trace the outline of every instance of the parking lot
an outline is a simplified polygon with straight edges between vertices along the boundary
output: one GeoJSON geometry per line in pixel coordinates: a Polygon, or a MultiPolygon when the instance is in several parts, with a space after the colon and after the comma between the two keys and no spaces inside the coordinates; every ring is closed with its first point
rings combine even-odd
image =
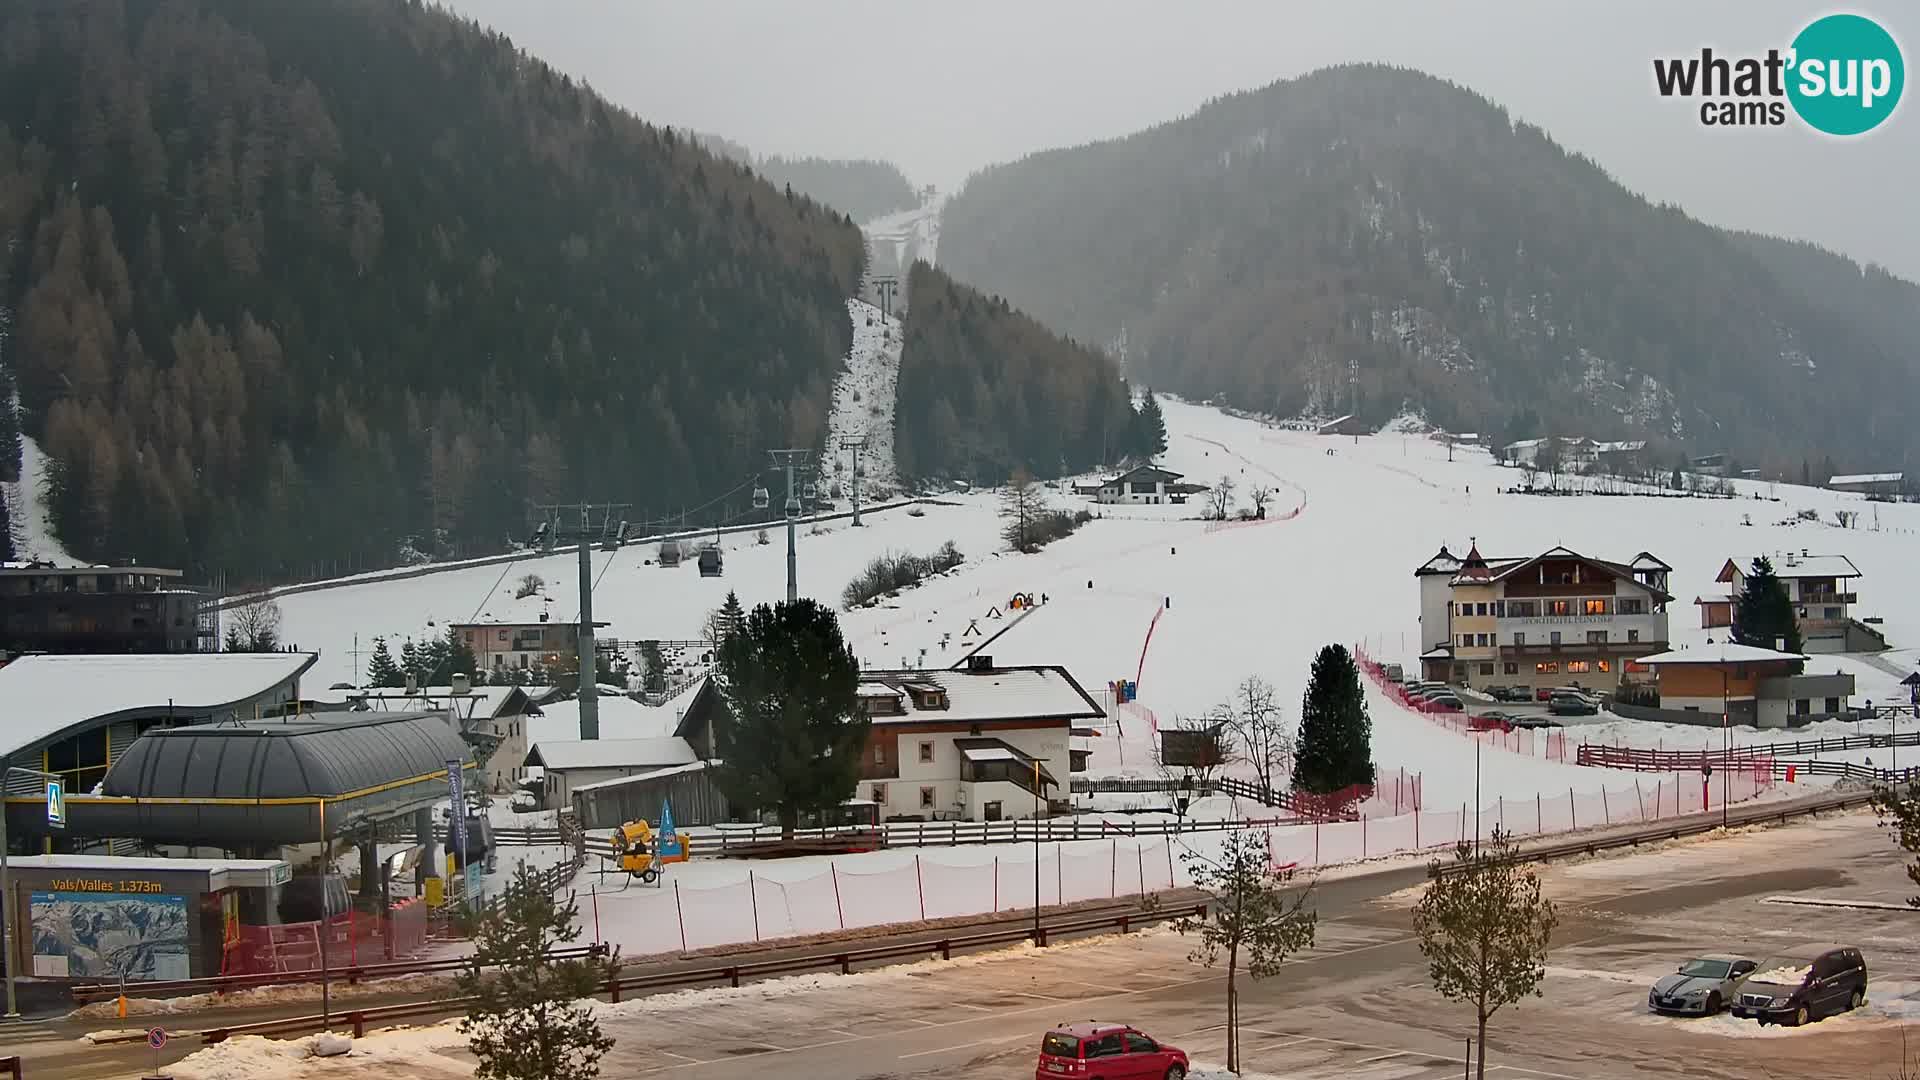
{"type": "MultiPolygon", "coordinates": [[[[1542,996],[1500,1011],[1490,1025],[1489,1071],[1505,1077],[1596,1078],[1683,1076],[1696,1079],[1887,1077],[1901,1053],[1901,1029],[1920,1015],[1920,913],[1861,906],[1812,906],[1776,900],[1900,904],[1909,892],[1896,850],[1869,815],[1854,813],[1550,866],[1545,878],[1563,913],[1542,996]],[[1873,981],[1866,1009],[1799,1028],[1760,1027],[1748,1020],[1659,1018],[1646,1012],[1647,987],[1696,952],[1744,952],[1763,962],[1777,949],[1809,941],[1836,941],[1863,949],[1873,981]]],[[[831,975],[644,999],[608,1009],[607,1030],[619,1040],[602,1074],[702,1079],[778,1076],[890,1077],[1030,1077],[1041,1033],[1056,1023],[1095,1019],[1132,1023],[1210,1064],[1223,1059],[1223,981],[1186,958],[1192,943],[1165,930],[840,977],[831,975]]],[[[1279,1076],[1403,1080],[1461,1076],[1472,1015],[1431,991],[1407,915],[1417,889],[1358,897],[1345,884],[1329,891],[1316,947],[1271,979],[1242,984],[1246,1070],[1279,1076]]],[[[432,1054],[393,1057],[381,1066],[389,1080],[472,1068],[450,1036],[432,1054]]],[[[179,1077],[240,1075],[189,1060],[174,1070],[179,1077]]],[[[302,1077],[334,1074],[317,1060],[298,1070],[302,1077]]]]}

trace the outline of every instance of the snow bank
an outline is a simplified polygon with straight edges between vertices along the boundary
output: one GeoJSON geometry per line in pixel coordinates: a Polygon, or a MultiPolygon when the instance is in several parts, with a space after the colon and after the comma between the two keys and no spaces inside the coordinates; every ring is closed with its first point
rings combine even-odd
{"type": "Polygon", "coordinates": [[[13,527],[16,531],[16,556],[23,561],[40,560],[63,566],[78,566],[83,564],[70,555],[56,537],[42,494],[49,460],[32,437],[22,435],[21,440],[21,478],[18,482],[0,483],[0,493],[4,494],[13,527]]]}

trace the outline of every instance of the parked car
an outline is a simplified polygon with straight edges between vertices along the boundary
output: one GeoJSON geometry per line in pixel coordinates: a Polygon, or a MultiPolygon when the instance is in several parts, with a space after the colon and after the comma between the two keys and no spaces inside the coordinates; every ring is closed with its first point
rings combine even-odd
{"type": "Polygon", "coordinates": [[[1555,692],[1549,700],[1549,712],[1553,715],[1596,715],[1599,710],[1598,704],[1584,695],[1565,692],[1555,692]]]}
{"type": "Polygon", "coordinates": [[[1759,965],[1751,959],[1729,955],[1705,955],[1688,960],[1673,973],[1658,979],[1650,990],[1648,1004],[1652,1011],[1686,1015],[1716,1015],[1729,1004],[1737,1000],[1741,988],[1759,965]]]}
{"type": "Polygon", "coordinates": [[[1865,1002],[1868,982],[1867,966],[1858,948],[1833,945],[1807,945],[1776,956],[1749,977],[1731,1011],[1738,1017],[1756,1017],[1762,1025],[1772,1022],[1798,1026],[1834,1013],[1856,1009],[1865,1002]]]}
{"type": "Polygon", "coordinates": [[[1045,1034],[1036,1067],[1036,1080],[1065,1077],[1087,1080],[1183,1080],[1190,1067],[1186,1052],[1159,1043],[1148,1035],[1124,1024],[1089,1022],[1058,1026],[1045,1034]]]}
{"type": "Polygon", "coordinates": [[[1487,687],[1486,692],[1497,701],[1508,702],[1526,702],[1534,699],[1533,691],[1529,687],[1516,685],[1487,687]]]}
{"type": "Polygon", "coordinates": [[[1512,727],[1524,729],[1535,729],[1558,728],[1564,726],[1557,721],[1549,717],[1533,715],[1529,716],[1514,716],[1511,720],[1512,727]]]}

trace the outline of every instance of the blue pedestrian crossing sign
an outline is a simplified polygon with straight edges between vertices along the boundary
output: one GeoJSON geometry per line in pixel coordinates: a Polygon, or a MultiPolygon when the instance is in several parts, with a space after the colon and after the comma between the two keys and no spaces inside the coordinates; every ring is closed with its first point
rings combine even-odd
{"type": "Polygon", "coordinates": [[[58,780],[47,780],[46,785],[46,800],[47,820],[50,827],[57,828],[64,828],[65,822],[63,783],[58,780]]]}

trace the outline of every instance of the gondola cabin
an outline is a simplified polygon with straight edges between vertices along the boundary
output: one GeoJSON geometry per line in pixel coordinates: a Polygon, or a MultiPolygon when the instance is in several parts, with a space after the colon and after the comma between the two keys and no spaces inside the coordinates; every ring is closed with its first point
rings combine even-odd
{"type": "Polygon", "coordinates": [[[700,550],[698,558],[699,573],[703,577],[723,577],[723,556],[720,548],[716,545],[707,545],[700,550]]]}

